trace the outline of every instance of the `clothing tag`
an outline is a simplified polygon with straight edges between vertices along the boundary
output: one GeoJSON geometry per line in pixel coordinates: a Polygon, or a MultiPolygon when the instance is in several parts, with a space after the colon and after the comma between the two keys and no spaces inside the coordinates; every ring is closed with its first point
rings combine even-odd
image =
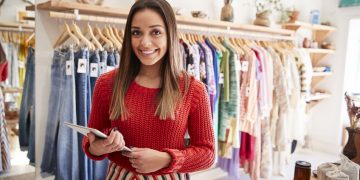
{"type": "Polygon", "coordinates": [[[222,73],[220,73],[219,80],[219,84],[223,84],[224,82],[224,74],[222,73]]]}
{"type": "Polygon", "coordinates": [[[241,67],[242,71],[247,72],[248,71],[248,67],[249,65],[248,61],[243,61],[242,64],[242,69],[241,67]]]}
{"type": "Polygon", "coordinates": [[[246,89],[245,95],[248,97],[250,93],[250,88],[248,86],[246,89]]]}
{"type": "Polygon", "coordinates": [[[235,70],[237,71],[241,71],[242,69],[241,64],[239,60],[235,60],[235,70]]]}
{"type": "Polygon", "coordinates": [[[73,61],[70,60],[66,61],[66,75],[72,75],[73,67],[72,66],[72,62],[73,61]]]}
{"type": "Polygon", "coordinates": [[[116,68],[113,66],[107,66],[106,72],[108,72],[114,70],[116,68]]]}
{"type": "Polygon", "coordinates": [[[86,59],[79,59],[78,64],[78,65],[77,73],[86,73],[86,68],[87,70],[86,63],[86,59]]]}
{"type": "Polygon", "coordinates": [[[18,67],[20,68],[24,68],[25,67],[25,63],[22,61],[18,61],[18,67]]]}
{"type": "Polygon", "coordinates": [[[106,63],[104,62],[100,62],[100,74],[104,73],[106,69],[106,63]]]}
{"type": "Polygon", "coordinates": [[[99,73],[98,68],[99,67],[97,63],[91,63],[90,66],[90,77],[98,77],[98,71],[99,73]]]}

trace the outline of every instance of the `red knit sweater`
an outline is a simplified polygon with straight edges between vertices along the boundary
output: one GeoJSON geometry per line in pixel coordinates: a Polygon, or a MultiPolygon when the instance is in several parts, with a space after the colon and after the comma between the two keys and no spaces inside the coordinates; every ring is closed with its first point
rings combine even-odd
{"type": "MultiPolygon", "coordinates": [[[[182,103],[176,111],[176,120],[160,120],[158,116],[154,116],[157,104],[154,100],[159,89],[149,88],[141,86],[134,81],[130,85],[125,98],[126,105],[131,114],[127,120],[123,121],[119,120],[113,121],[109,121],[109,110],[111,99],[113,82],[115,75],[115,70],[101,76],[96,83],[92,102],[92,106],[90,118],[88,126],[99,130],[107,134],[116,126],[122,134],[127,146],[143,148],[149,148],[169,153],[172,158],[170,166],[150,174],[153,175],[164,174],[174,172],[178,172],[183,173],[188,172],[192,172],[208,168],[213,164],[215,156],[214,149],[214,134],[213,130],[209,99],[205,87],[200,81],[190,78],[188,93],[185,95],[182,103]],[[191,139],[190,147],[185,148],[184,143],[184,135],[187,128],[191,139]]],[[[121,152],[116,152],[104,155],[99,157],[91,155],[88,150],[89,146],[88,138],[84,136],[83,143],[83,148],[88,157],[94,160],[101,160],[107,157],[112,161],[121,166],[131,171],[135,172],[130,163],[128,158],[121,155],[121,152]]],[[[180,80],[180,85],[183,92],[184,87],[184,81],[180,80]]]]}

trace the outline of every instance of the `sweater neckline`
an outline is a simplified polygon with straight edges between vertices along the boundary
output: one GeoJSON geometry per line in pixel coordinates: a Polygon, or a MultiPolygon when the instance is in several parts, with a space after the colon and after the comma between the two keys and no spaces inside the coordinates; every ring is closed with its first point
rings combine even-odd
{"type": "Polygon", "coordinates": [[[159,91],[160,91],[161,88],[152,88],[143,86],[139,84],[138,84],[134,79],[131,84],[131,85],[134,89],[143,93],[155,93],[159,91]]]}

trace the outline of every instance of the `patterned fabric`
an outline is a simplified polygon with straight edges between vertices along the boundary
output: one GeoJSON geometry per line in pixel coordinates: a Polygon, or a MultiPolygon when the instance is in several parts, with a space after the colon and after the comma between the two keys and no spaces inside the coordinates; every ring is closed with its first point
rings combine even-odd
{"type": "Polygon", "coordinates": [[[116,163],[112,162],[111,161],[109,165],[107,171],[106,180],[190,180],[190,177],[188,173],[172,173],[160,175],[147,175],[137,174],[136,172],[130,171],[120,166],[116,165],[116,163]]]}
{"type": "Polygon", "coordinates": [[[4,108],[5,110],[3,94],[1,88],[0,90],[0,149],[1,159],[0,168],[0,172],[6,171],[6,170],[10,169],[10,152],[8,135],[6,122],[5,119],[5,113],[4,108]]]}

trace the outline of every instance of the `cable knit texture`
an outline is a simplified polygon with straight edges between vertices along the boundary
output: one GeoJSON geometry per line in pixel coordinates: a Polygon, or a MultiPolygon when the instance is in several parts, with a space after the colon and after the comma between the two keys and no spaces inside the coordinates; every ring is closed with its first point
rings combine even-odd
{"type": "MultiPolygon", "coordinates": [[[[203,83],[191,77],[189,83],[189,88],[182,102],[178,107],[175,113],[176,119],[174,120],[168,119],[160,121],[159,117],[154,115],[157,107],[156,96],[160,89],[143,87],[133,81],[128,90],[125,99],[126,106],[130,112],[130,118],[123,121],[120,119],[113,121],[109,121],[109,110],[111,99],[113,82],[116,71],[112,71],[103,75],[97,80],[93,96],[92,107],[89,123],[89,127],[95,128],[107,134],[116,126],[123,136],[127,146],[142,148],[149,148],[168,153],[172,158],[170,166],[149,174],[156,175],[177,172],[183,173],[196,171],[208,168],[213,164],[215,156],[214,153],[214,135],[211,116],[210,103],[205,87],[203,83]],[[184,141],[184,137],[187,127],[191,138],[190,146],[185,148],[184,141]]],[[[107,157],[112,161],[121,166],[131,171],[136,171],[132,167],[127,157],[121,155],[121,151],[100,156],[94,156],[89,153],[89,145],[88,138],[84,136],[83,143],[83,148],[88,157],[94,160],[101,160],[107,157]]],[[[180,84],[182,92],[184,92],[184,81],[181,77],[180,84]]]]}

